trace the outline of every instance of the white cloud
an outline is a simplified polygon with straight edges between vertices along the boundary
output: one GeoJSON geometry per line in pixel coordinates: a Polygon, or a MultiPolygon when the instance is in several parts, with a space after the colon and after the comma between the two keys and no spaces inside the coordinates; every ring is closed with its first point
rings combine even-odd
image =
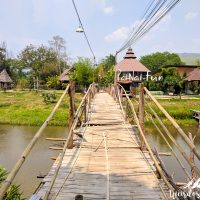
{"type": "Polygon", "coordinates": [[[104,10],[103,8],[104,13],[108,14],[112,14],[113,12],[113,7],[109,6],[108,7],[104,7],[104,10]]]}
{"type": "Polygon", "coordinates": [[[185,16],[184,16],[187,21],[189,21],[194,19],[200,14],[197,12],[187,12],[189,13],[185,14],[185,16]]]}
{"type": "Polygon", "coordinates": [[[94,0],[96,1],[92,1],[96,3],[96,6],[97,4],[99,8],[106,14],[111,14],[115,11],[114,10],[113,6],[109,5],[107,5],[107,1],[105,0],[94,0]]]}
{"type": "Polygon", "coordinates": [[[114,31],[106,36],[105,35],[105,40],[108,42],[114,42],[112,41],[122,40],[127,38],[130,30],[130,27],[120,27],[120,28],[114,31]]]}

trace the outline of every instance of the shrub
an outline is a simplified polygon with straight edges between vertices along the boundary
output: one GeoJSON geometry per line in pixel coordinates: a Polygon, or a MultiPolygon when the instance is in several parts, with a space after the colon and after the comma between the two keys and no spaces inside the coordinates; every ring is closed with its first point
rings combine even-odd
{"type": "Polygon", "coordinates": [[[55,103],[57,98],[55,93],[44,93],[42,94],[43,98],[43,101],[46,103],[55,103]]]}
{"type": "MultiPolygon", "coordinates": [[[[12,185],[11,185],[7,191],[3,199],[6,200],[24,200],[24,198],[22,198],[22,193],[20,191],[20,186],[12,185]]],[[[7,172],[4,168],[0,166],[0,187],[1,185],[6,178],[7,174],[7,172]]]]}

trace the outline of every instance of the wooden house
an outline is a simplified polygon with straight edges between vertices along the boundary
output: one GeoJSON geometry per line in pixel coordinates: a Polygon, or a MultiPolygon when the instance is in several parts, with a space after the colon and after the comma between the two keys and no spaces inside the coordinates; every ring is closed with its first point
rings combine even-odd
{"type": "Polygon", "coordinates": [[[116,82],[122,85],[126,91],[132,93],[135,87],[137,87],[139,83],[144,82],[142,81],[147,80],[150,72],[150,70],[146,68],[143,64],[138,61],[133,51],[132,52],[132,48],[129,48],[125,55],[123,60],[116,65],[114,69],[115,71],[115,82],[116,82]]]}
{"type": "Polygon", "coordinates": [[[74,68],[69,66],[69,68],[65,69],[61,75],[60,74],[59,80],[63,83],[69,83],[70,79],[69,75],[70,73],[73,69],[74,68]]]}
{"type": "Polygon", "coordinates": [[[3,90],[10,89],[12,87],[13,81],[12,80],[5,69],[0,73],[0,89],[5,89],[3,90]]]}

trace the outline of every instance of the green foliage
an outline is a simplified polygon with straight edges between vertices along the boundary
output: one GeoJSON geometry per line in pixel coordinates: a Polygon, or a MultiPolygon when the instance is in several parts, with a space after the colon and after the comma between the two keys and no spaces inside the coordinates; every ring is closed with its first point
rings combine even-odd
{"type": "Polygon", "coordinates": [[[74,65],[74,69],[75,69],[71,76],[71,79],[75,80],[78,85],[82,87],[86,87],[90,85],[93,81],[94,75],[94,68],[93,68],[91,60],[87,58],[79,58],[77,62],[74,65]]]}
{"type": "Polygon", "coordinates": [[[41,76],[46,77],[51,74],[57,74],[58,72],[55,66],[56,66],[57,60],[57,56],[55,52],[50,48],[42,45],[38,47],[31,45],[29,45],[23,50],[22,51],[19,56],[18,56],[24,67],[28,67],[31,68],[35,76],[41,76]]]}
{"type": "Polygon", "coordinates": [[[19,89],[23,89],[21,90],[28,88],[29,84],[29,81],[27,79],[23,78],[22,78],[18,80],[16,88],[17,87],[19,89]]]}
{"type": "Polygon", "coordinates": [[[199,66],[200,68],[200,59],[197,59],[196,62],[197,66],[199,66]]]}
{"type": "MultiPolygon", "coordinates": [[[[4,200],[22,200],[25,198],[22,198],[22,193],[20,191],[20,186],[12,185],[11,185],[7,191],[3,199],[4,200]]],[[[7,172],[4,168],[0,166],[0,187],[1,185],[6,178],[7,174],[7,172]]]]}
{"type": "Polygon", "coordinates": [[[141,57],[140,62],[143,64],[153,72],[154,72],[158,70],[167,65],[180,65],[184,64],[181,60],[178,54],[174,53],[164,52],[162,53],[159,52],[144,56],[141,57]]]}
{"type": "Polygon", "coordinates": [[[114,79],[114,73],[115,57],[112,55],[108,55],[110,56],[106,56],[99,65],[96,69],[95,72],[96,77],[96,81],[98,82],[100,86],[107,86],[112,83],[113,83],[114,79]]]}
{"type": "Polygon", "coordinates": [[[61,84],[59,80],[59,77],[57,76],[52,76],[47,78],[47,83],[46,84],[49,89],[60,89],[61,88],[61,84]]]}
{"type": "Polygon", "coordinates": [[[57,98],[55,93],[43,93],[42,95],[45,103],[47,104],[50,103],[55,103],[57,98]]]}

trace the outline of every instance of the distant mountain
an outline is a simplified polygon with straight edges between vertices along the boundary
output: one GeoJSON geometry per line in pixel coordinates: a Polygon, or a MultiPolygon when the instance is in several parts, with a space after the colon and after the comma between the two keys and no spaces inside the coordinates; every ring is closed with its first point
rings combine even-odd
{"type": "Polygon", "coordinates": [[[182,61],[189,65],[196,65],[197,63],[195,62],[199,59],[200,61],[200,53],[179,53],[179,55],[182,61]]]}

